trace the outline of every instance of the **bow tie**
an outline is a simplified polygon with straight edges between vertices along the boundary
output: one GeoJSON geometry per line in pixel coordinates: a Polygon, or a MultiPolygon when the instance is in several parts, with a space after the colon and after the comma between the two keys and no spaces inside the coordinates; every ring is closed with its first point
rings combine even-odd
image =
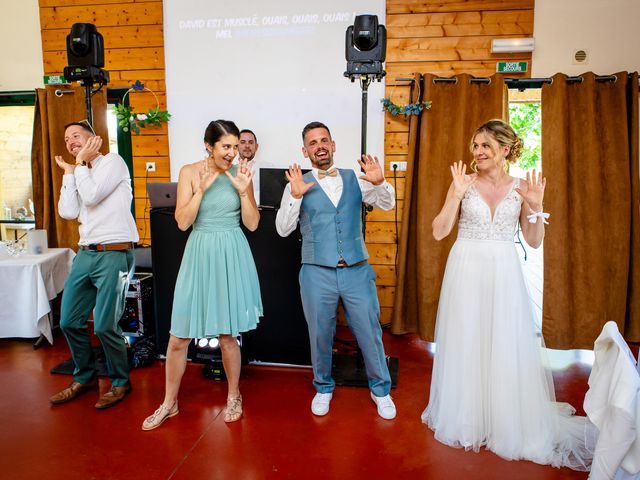
{"type": "Polygon", "coordinates": [[[328,170],[318,170],[318,178],[321,179],[325,178],[326,176],[335,177],[338,175],[338,170],[334,167],[333,167],[328,170]]]}

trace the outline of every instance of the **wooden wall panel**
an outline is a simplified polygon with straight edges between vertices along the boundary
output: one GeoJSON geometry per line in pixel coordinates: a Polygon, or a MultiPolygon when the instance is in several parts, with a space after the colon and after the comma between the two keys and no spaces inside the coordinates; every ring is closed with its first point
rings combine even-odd
{"type": "Polygon", "coordinates": [[[518,9],[534,9],[534,0],[387,0],[386,4],[387,16],[395,14],[410,13],[451,12],[472,12],[477,11],[481,12],[488,11],[518,9]]]}
{"type": "MultiPolygon", "coordinates": [[[[443,77],[450,77],[462,73],[467,73],[480,77],[493,75],[496,69],[496,62],[502,60],[531,62],[531,54],[525,53],[511,54],[492,54],[490,50],[492,38],[529,37],[533,35],[534,0],[387,0],[386,26],[387,30],[386,95],[399,105],[408,104],[410,96],[410,83],[398,79],[410,77],[417,73],[430,73],[443,77]]],[[[387,212],[375,210],[367,216],[367,243],[378,277],[379,294],[381,299],[383,324],[390,319],[395,289],[388,288],[391,276],[395,284],[395,272],[396,238],[402,227],[401,222],[405,188],[405,172],[400,171],[395,173],[398,199],[397,209],[387,212]],[[398,219],[398,225],[396,230],[396,214],[398,219]]],[[[407,162],[409,121],[401,116],[394,117],[387,113],[385,117],[385,176],[392,182],[393,172],[388,168],[392,161],[407,162]]]]}
{"type": "MultiPolygon", "coordinates": [[[[45,75],[60,75],[67,63],[66,52],[66,38],[72,24],[78,22],[95,24],[104,38],[105,54],[105,68],[110,74],[109,87],[128,87],[138,80],[157,95],[160,108],[166,110],[163,19],[163,5],[161,0],[39,0],[45,75]]],[[[150,230],[148,226],[148,215],[145,211],[146,197],[146,181],[169,181],[170,174],[167,126],[144,128],[139,136],[132,135],[134,195],[136,199],[136,217],[142,243],[150,243],[150,230]],[[156,172],[146,172],[146,162],[156,162],[156,172]]],[[[151,93],[145,92],[131,92],[128,97],[135,112],[144,112],[158,104],[151,93]]]]}
{"type": "Polygon", "coordinates": [[[162,25],[163,21],[162,1],[134,3],[124,2],[110,4],[97,0],[89,4],[79,5],[71,5],[64,0],[60,0],[56,5],[49,7],[40,6],[40,21],[42,30],[61,29],[70,29],[74,23],[91,23],[96,25],[100,32],[102,27],[130,25],[162,25]]]}
{"type": "Polygon", "coordinates": [[[526,36],[533,31],[533,10],[507,10],[505,11],[438,13],[421,14],[420,13],[389,15],[386,26],[388,30],[388,38],[446,37],[475,36],[526,36]]]}
{"type": "MultiPolygon", "coordinates": [[[[163,30],[162,25],[147,25],[137,26],[121,26],[100,28],[99,31],[102,35],[104,39],[104,45],[111,49],[121,48],[156,47],[163,47],[164,43],[163,38],[163,30]]],[[[64,51],[66,48],[66,38],[70,29],[54,29],[44,31],[42,37],[44,51],[64,51]]]]}

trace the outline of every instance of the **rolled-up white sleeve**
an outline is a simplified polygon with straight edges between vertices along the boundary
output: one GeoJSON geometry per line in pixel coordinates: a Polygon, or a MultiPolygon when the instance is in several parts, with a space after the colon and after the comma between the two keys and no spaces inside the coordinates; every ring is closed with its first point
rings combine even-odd
{"type": "Polygon", "coordinates": [[[80,210],[80,200],[77,188],[74,174],[65,174],[63,177],[63,181],[58,204],[58,211],[60,216],[65,219],[70,220],[78,218],[80,210]]]}
{"type": "Polygon", "coordinates": [[[363,202],[386,211],[391,210],[395,205],[395,191],[392,185],[385,180],[381,185],[376,186],[367,181],[359,180],[360,187],[362,192],[363,202]]]}
{"type": "Polygon", "coordinates": [[[280,236],[285,237],[292,233],[296,229],[301,207],[302,199],[296,199],[291,196],[291,189],[290,184],[287,184],[284,190],[280,208],[277,213],[276,220],[276,230],[280,236]]]}

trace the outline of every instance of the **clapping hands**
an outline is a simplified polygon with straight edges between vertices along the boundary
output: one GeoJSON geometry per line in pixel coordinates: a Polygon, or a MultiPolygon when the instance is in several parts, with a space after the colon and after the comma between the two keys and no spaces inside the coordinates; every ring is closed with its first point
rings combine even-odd
{"type": "Polygon", "coordinates": [[[520,188],[515,189],[523,198],[524,200],[533,211],[541,211],[546,183],[546,178],[543,177],[541,172],[536,172],[536,168],[531,172],[527,172],[525,181],[520,181],[520,188]]]}
{"type": "Polygon", "coordinates": [[[76,163],[88,163],[96,158],[100,153],[99,151],[102,145],[103,141],[101,137],[96,135],[91,137],[86,141],[85,145],[81,148],[76,157],[76,163]]]}
{"type": "Polygon", "coordinates": [[[362,160],[358,159],[358,163],[364,172],[365,173],[358,178],[369,182],[376,186],[381,185],[384,181],[384,174],[382,170],[381,166],[377,157],[368,154],[366,155],[362,155],[362,160]]]}
{"type": "Polygon", "coordinates": [[[316,184],[316,182],[305,183],[302,174],[300,165],[294,163],[292,166],[289,166],[288,171],[285,171],[285,176],[290,183],[291,189],[291,195],[296,199],[300,199],[310,188],[316,184]]]}
{"type": "Polygon", "coordinates": [[[209,162],[210,161],[209,156],[202,160],[202,161],[198,171],[199,175],[199,189],[203,193],[212,185],[218,176],[220,172],[211,169],[209,162]]]}
{"type": "Polygon", "coordinates": [[[455,196],[458,200],[462,200],[467,190],[476,180],[478,176],[472,176],[467,179],[466,172],[466,165],[461,160],[455,163],[450,167],[453,179],[453,191],[455,196]]]}
{"type": "Polygon", "coordinates": [[[239,192],[237,193],[242,196],[246,194],[248,188],[251,183],[254,174],[250,167],[247,164],[247,160],[242,158],[239,162],[236,172],[236,174],[234,177],[228,170],[224,172],[230,180],[235,189],[239,192]]]}

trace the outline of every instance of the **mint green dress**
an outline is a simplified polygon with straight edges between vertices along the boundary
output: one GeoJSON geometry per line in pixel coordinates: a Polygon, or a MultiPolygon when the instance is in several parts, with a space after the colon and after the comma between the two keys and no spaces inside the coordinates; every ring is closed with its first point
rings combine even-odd
{"type": "MultiPolygon", "coordinates": [[[[226,175],[221,174],[204,194],[192,231],[187,242],[176,282],[170,333],[179,338],[201,338],[229,334],[236,336],[243,332],[255,329],[263,313],[258,276],[250,247],[240,227],[240,199],[237,192],[226,175]]],[[[236,166],[232,166],[231,174],[235,175],[236,166]]]]}

